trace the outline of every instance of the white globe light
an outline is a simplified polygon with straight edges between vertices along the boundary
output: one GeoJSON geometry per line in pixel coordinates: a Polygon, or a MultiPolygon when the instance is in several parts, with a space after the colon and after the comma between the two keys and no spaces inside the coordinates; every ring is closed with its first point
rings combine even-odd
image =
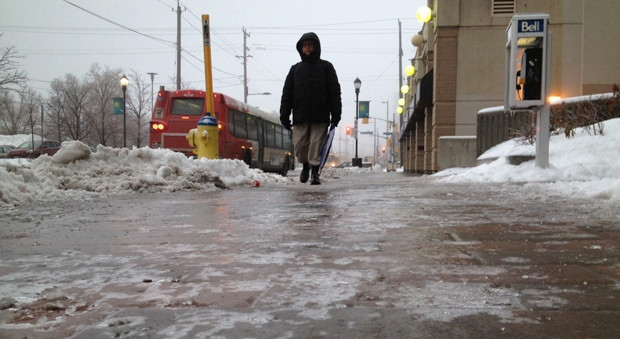
{"type": "Polygon", "coordinates": [[[397,113],[400,114],[402,114],[403,110],[403,108],[399,106],[397,109],[397,113]]]}
{"type": "Polygon", "coordinates": [[[411,88],[407,85],[403,85],[401,88],[401,92],[404,94],[408,93],[410,89],[411,88]]]}
{"type": "Polygon", "coordinates": [[[411,38],[411,42],[413,46],[418,47],[422,46],[422,45],[424,42],[424,37],[420,34],[416,34],[411,38]]]}

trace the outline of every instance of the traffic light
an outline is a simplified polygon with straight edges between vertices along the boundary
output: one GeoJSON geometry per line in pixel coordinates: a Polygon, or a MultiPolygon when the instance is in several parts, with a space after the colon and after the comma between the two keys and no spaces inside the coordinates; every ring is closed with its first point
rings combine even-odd
{"type": "Polygon", "coordinates": [[[386,148],[384,145],[382,148],[382,152],[385,153],[386,149],[386,148]]]}
{"type": "Polygon", "coordinates": [[[347,135],[351,135],[352,133],[352,127],[347,125],[345,128],[346,134],[347,135]]]}

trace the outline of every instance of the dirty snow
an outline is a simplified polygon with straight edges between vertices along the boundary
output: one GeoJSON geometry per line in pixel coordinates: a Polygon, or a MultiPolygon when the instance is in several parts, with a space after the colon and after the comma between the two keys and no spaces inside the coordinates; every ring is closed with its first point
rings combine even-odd
{"type": "MultiPolygon", "coordinates": [[[[169,192],[183,190],[213,190],[251,184],[257,180],[263,185],[296,183],[295,178],[276,175],[249,168],[240,160],[223,160],[191,159],[169,150],[144,148],[120,149],[100,146],[93,153],[88,146],[78,141],[64,142],[62,149],[53,157],[43,156],[33,161],[22,159],[0,159],[0,205],[19,205],[41,199],[62,199],[80,197],[89,194],[106,194],[128,192],[169,192]]],[[[441,182],[515,182],[541,186],[558,194],[616,201],[620,198],[620,117],[604,122],[604,135],[594,135],[586,129],[577,129],[574,137],[567,138],[562,134],[552,136],[550,142],[549,168],[543,169],[536,167],[533,160],[517,166],[508,164],[507,155],[535,155],[534,145],[524,145],[514,140],[507,141],[492,148],[479,158],[497,160],[471,168],[453,168],[432,175],[441,182]]],[[[327,169],[322,172],[325,177],[334,177],[365,172],[370,169],[347,168],[343,169],[327,169]]],[[[30,134],[18,136],[0,136],[0,144],[18,144],[30,138],[30,134]]]]}

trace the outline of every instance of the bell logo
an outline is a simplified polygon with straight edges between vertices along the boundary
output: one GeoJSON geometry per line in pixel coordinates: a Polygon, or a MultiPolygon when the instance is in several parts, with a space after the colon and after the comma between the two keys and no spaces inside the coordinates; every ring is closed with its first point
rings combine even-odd
{"type": "Polygon", "coordinates": [[[541,20],[519,20],[519,27],[518,31],[519,33],[526,32],[542,32],[543,30],[543,21],[541,20]]]}

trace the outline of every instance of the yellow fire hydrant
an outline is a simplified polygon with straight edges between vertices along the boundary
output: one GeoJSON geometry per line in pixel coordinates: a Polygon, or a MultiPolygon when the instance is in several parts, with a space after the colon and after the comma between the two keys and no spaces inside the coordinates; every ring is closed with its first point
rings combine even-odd
{"type": "Polygon", "coordinates": [[[186,137],[190,146],[195,148],[193,152],[198,158],[217,159],[219,158],[218,146],[219,132],[217,119],[211,116],[203,116],[197,124],[197,129],[191,129],[186,137]]]}

